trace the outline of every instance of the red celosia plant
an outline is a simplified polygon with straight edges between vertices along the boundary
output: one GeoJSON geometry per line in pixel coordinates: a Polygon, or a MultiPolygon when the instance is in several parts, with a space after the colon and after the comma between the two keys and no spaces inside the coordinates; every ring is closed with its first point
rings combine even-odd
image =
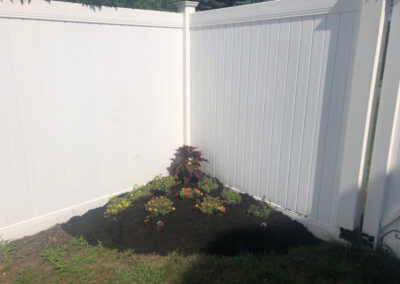
{"type": "Polygon", "coordinates": [[[203,172],[201,170],[201,162],[209,162],[202,157],[201,151],[195,150],[198,148],[194,147],[185,145],[177,149],[175,154],[175,158],[172,163],[170,169],[170,174],[179,178],[185,185],[192,181],[196,182],[201,180],[203,176],[203,172]]]}

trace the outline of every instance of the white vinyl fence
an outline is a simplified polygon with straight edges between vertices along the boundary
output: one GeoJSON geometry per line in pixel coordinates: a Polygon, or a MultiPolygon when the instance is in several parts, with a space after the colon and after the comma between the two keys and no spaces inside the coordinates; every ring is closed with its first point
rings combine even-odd
{"type": "Polygon", "coordinates": [[[182,14],[124,9],[104,8],[93,10],[87,6],[58,2],[33,1],[22,5],[17,1],[3,0],[0,4],[0,233],[7,238],[18,237],[33,233],[104,203],[110,195],[129,190],[133,185],[146,182],[156,174],[165,173],[174,149],[183,144],[182,75],[182,14]]]}
{"type": "MultiPolygon", "coordinates": [[[[369,148],[372,113],[385,25],[386,1],[356,0],[282,0],[194,13],[195,2],[185,1],[179,4],[180,13],[172,13],[103,7],[99,9],[75,4],[37,0],[22,4],[18,1],[3,0],[0,5],[0,234],[9,239],[31,234],[105,203],[109,196],[129,190],[134,184],[142,184],[165,170],[175,149],[186,142],[198,147],[210,162],[205,170],[229,186],[267,200],[289,215],[307,225],[312,232],[325,239],[339,238],[340,229],[353,231],[360,228],[367,155],[369,148]]],[[[376,242],[383,233],[398,226],[399,200],[398,108],[399,102],[399,8],[396,0],[392,34],[383,86],[376,145],[371,171],[371,183],[364,220],[364,232],[376,242]]]]}
{"type": "Polygon", "coordinates": [[[376,67],[374,59],[379,52],[377,44],[381,25],[379,17],[370,17],[384,9],[382,3],[366,3],[356,0],[335,1],[323,0],[292,1],[285,0],[196,13],[191,16],[192,61],[192,144],[198,146],[210,161],[208,172],[230,186],[258,197],[264,197],[269,201],[300,216],[314,226],[314,232],[322,231],[337,235],[340,226],[352,230],[359,224],[361,208],[361,185],[358,181],[364,170],[362,165],[369,100],[376,67]],[[373,36],[366,38],[365,34],[370,32],[373,36]],[[361,115],[352,115],[355,110],[361,115]]]}
{"type": "Polygon", "coordinates": [[[400,143],[400,52],[400,1],[395,1],[394,3],[390,35],[385,72],[382,89],[377,126],[375,143],[372,162],[370,181],[368,191],[363,230],[367,234],[374,237],[377,244],[382,237],[383,244],[388,246],[400,258],[400,143]]]}

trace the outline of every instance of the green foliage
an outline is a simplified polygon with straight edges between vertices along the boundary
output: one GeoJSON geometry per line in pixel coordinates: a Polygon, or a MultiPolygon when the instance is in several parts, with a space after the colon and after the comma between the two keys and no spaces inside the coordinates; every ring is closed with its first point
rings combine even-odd
{"type": "Polygon", "coordinates": [[[176,6],[173,0],[64,0],[67,2],[79,3],[96,7],[103,6],[117,7],[121,7],[139,9],[143,9],[163,11],[176,11],[176,6]]]}
{"type": "Polygon", "coordinates": [[[108,205],[104,214],[104,217],[107,218],[113,215],[115,215],[126,210],[131,204],[132,202],[132,200],[126,197],[112,197],[110,200],[108,205]]]}
{"type": "Polygon", "coordinates": [[[147,197],[152,195],[152,191],[161,191],[165,193],[169,192],[170,188],[178,184],[174,177],[170,176],[163,177],[159,175],[145,185],[139,186],[135,186],[132,191],[128,193],[125,197],[112,197],[109,202],[107,206],[106,210],[104,214],[105,218],[115,215],[126,210],[130,206],[132,205],[132,202],[141,198],[147,197]]]}
{"type": "Polygon", "coordinates": [[[219,186],[217,182],[213,179],[208,177],[204,177],[198,184],[199,187],[204,191],[209,194],[212,191],[218,189],[219,186]]]}
{"type": "Polygon", "coordinates": [[[162,215],[166,215],[175,210],[175,207],[173,207],[173,202],[169,199],[164,196],[160,196],[162,197],[156,197],[152,199],[145,204],[145,210],[148,214],[147,221],[150,217],[154,217],[162,215]]]}
{"type": "Polygon", "coordinates": [[[152,195],[151,191],[151,187],[148,184],[137,187],[139,186],[135,186],[131,192],[129,192],[127,197],[133,201],[134,201],[141,198],[150,196],[152,195]]]}
{"type": "Polygon", "coordinates": [[[250,4],[268,1],[269,0],[200,0],[199,6],[197,8],[198,11],[206,10],[222,8],[235,6],[242,5],[250,4]]]}
{"type": "Polygon", "coordinates": [[[182,188],[180,192],[179,190],[179,196],[183,199],[191,199],[203,195],[203,193],[197,188],[194,189],[190,188],[182,188]]]}
{"type": "Polygon", "coordinates": [[[120,252],[119,256],[121,261],[125,261],[127,259],[131,256],[132,256],[134,252],[135,251],[131,249],[127,249],[122,252],[120,252]]]}
{"type": "Polygon", "coordinates": [[[217,212],[225,212],[225,206],[223,206],[223,202],[221,201],[220,197],[214,197],[206,195],[203,199],[204,200],[199,200],[196,205],[196,206],[202,213],[206,214],[211,215],[217,212]]]}
{"type": "Polygon", "coordinates": [[[241,195],[228,189],[224,189],[222,192],[221,197],[226,200],[227,200],[227,203],[231,205],[238,205],[240,204],[242,200],[241,195]]]}
{"type": "Polygon", "coordinates": [[[254,215],[256,217],[265,219],[268,218],[272,210],[267,204],[268,203],[257,201],[257,204],[255,205],[251,205],[248,211],[249,216],[250,215],[254,215]]]}
{"type": "Polygon", "coordinates": [[[176,177],[170,176],[162,177],[161,175],[157,175],[153,180],[148,183],[148,185],[152,191],[161,191],[165,193],[169,193],[170,189],[174,186],[178,185],[180,183],[174,178],[176,177]]]}
{"type": "Polygon", "coordinates": [[[0,237],[0,260],[3,259],[7,259],[11,257],[15,256],[16,247],[12,242],[8,241],[2,239],[1,234],[0,237]]]}
{"type": "MultiPolygon", "coordinates": [[[[95,6],[93,7],[101,6],[122,7],[140,9],[144,9],[175,12],[177,10],[173,0],[63,0],[66,2],[80,3],[86,5],[95,6]]],[[[197,8],[198,11],[228,7],[255,3],[267,1],[268,0],[200,0],[199,6],[197,8]]]]}

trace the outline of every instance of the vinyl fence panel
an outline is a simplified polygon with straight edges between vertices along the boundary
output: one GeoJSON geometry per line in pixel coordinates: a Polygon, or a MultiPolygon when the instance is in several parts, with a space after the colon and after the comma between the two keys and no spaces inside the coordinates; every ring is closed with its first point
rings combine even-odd
{"type": "Polygon", "coordinates": [[[0,3],[0,217],[0,233],[7,237],[17,237],[32,233],[104,203],[109,196],[129,189],[135,184],[143,184],[157,174],[165,173],[174,150],[183,143],[182,74],[182,14],[161,12],[108,8],[94,9],[78,4],[38,1],[22,4],[5,0],[0,3]]]}
{"type": "Polygon", "coordinates": [[[225,184],[255,196],[265,199],[319,229],[337,237],[340,227],[354,229],[360,217],[357,201],[362,194],[358,187],[345,192],[345,181],[355,183],[363,170],[362,147],[353,153],[350,163],[359,163],[352,171],[353,179],[347,178],[341,169],[349,162],[343,152],[351,148],[348,143],[363,144],[367,121],[368,103],[363,105],[354,119],[348,113],[355,101],[369,101],[370,91],[362,98],[355,92],[354,99],[351,91],[355,80],[366,83],[366,89],[371,88],[371,75],[376,68],[374,62],[379,36],[374,29],[380,29],[379,17],[368,22],[363,21],[372,10],[381,11],[382,3],[371,5],[358,0],[307,0],[301,1],[283,0],[202,12],[191,15],[192,59],[196,63],[192,65],[192,143],[201,149],[210,163],[207,167],[208,173],[216,176],[225,184]],[[366,62],[371,73],[364,72],[356,79],[359,64],[354,58],[366,62]],[[355,124],[364,126],[351,138],[348,132],[355,124]],[[367,41],[361,35],[372,27],[373,36],[367,41]],[[348,219],[338,218],[340,202],[347,203],[340,208],[348,219]],[[358,52],[361,44],[366,52],[358,52]],[[342,200],[344,194],[349,194],[348,199],[342,200]]]}

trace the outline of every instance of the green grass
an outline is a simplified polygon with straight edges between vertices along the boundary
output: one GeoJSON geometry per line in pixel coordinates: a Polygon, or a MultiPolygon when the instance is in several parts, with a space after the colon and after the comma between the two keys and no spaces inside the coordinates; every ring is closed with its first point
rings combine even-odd
{"type": "Polygon", "coordinates": [[[7,272],[11,270],[14,264],[14,260],[16,251],[16,247],[12,242],[3,240],[0,235],[0,275],[7,272]]]}
{"type": "Polygon", "coordinates": [[[16,247],[12,242],[3,240],[0,234],[0,260],[3,259],[7,259],[12,257],[15,255],[16,247]]]}
{"type": "Polygon", "coordinates": [[[298,247],[291,250],[286,254],[270,253],[260,255],[246,254],[230,257],[207,255],[182,256],[177,253],[173,253],[166,257],[156,256],[158,261],[154,264],[154,256],[137,256],[130,250],[123,252],[108,249],[101,245],[91,246],[82,239],[72,239],[68,245],[56,248],[47,248],[41,255],[42,264],[35,268],[28,266],[15,268],[15,276],[12,280],[13,283],[137,283],[267,283],[400,283],[400,277],[395,261],[386,257],[368,252],[334,243],[324,243],[311,247],[298,247]]]}

